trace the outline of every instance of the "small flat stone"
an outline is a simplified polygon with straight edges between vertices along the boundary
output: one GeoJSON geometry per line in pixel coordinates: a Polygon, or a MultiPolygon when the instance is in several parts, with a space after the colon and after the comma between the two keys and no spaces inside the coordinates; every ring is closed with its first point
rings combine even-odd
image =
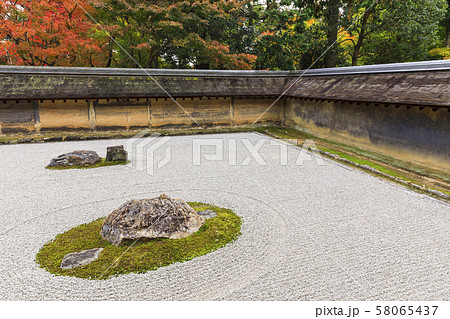
{"type": "Polygon", "coordinates": [[[217,213],[211,210],[204,210],[202,211],[198,211],[197,214],[206,219],[208,219],[213,218],[217,216],[217,213]]]}
{"type": "Polygon", "coordinates": [[[99,256],[103,248],[96,248],[68,254],[64,256],[60,267],[63,269],[71,269],[89,264],[96,260],[99,256]]]}

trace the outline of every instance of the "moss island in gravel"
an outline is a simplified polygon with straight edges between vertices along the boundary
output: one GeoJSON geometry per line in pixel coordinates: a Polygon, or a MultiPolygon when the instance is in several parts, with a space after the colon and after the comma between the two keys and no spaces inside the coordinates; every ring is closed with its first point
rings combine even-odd
{"type": "Polygon", "coordinates": [[[132,161],[123,162],[125,161],[113,161],[107,162],[103,157],[100,162],[95,164],[89,165],[81,165],[61,166],[46,166],[46,169],[52,170],[56,170],[77,169],[89,169],[103,167],[119,165],[126,165],[130,163],[132,161]]]}
{"type": "Polygon", "coordinates": [[[80,225],[56,236],[53,240],[43,246],[36,256],[36,262],[43,268],[56,275],[72,276],[89,279],[105,279],[122,274],[133,273],[142,273],[178,262],[183,262],[216,250],[237,239],[241,232],[241,218],[235,214],[231,210],[197,202],[190,202],[189,205],[197,211],[212,210],[216,212],[218,216],[206,220],[204,225],[196,232],[187,237],[178,239],[141,239],[132,246],[132,241],[126,242],[117,247],[102,238],[100,232],[104,218],[98,219],[90,223],[80,225]],[[63,257],[67,254],[94,248],[103,248],[99,258],[90,264],[72,269],[61,269],[60,267],[63,257]]]}

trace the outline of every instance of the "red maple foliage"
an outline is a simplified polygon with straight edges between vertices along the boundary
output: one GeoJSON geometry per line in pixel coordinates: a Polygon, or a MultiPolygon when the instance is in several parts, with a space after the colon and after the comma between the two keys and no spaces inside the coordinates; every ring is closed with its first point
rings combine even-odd
{"type": "Polygon", "coordinates": [[[257,58],[257,56],[250,54],[246,54],[242,53],[238,54],[230,54],[229,46],[220,43],[216,41],[205,42],[206,51],[209,57],[209,64],[212,69],[219,69],[221,68],[235,70],[233,69],[242,70],[250,70],[257,58]]]}
{"type": "Polygon", "coordinates": [[[1,0],[0,5],[0,63],[20,65],[67,66],[102,66],[106,58],[102,49],[106,44],[107,40],[84,11],[83,8],[89,12],[93,9],[86,0],[34,0],[1,0]]]}

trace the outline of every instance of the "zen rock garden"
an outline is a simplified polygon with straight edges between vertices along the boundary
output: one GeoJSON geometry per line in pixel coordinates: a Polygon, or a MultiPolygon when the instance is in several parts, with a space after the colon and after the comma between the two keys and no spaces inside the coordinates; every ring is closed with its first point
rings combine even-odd
{"type": "MultiPolygon", "coordinates": [[[[91,279],[105,279],[121,274],[132,272],[140,273],[178,262],[183,262],[218,249],[240,236],[241,219],[230,210],[202,203],[188,203],[181,199],[173,199],[163,193],[159,197],[148,199],[133,199],[126,202],[107,216],[73,228],[58,236],[52,241],[44,245],[38,253],[36,259],[40,266],[55,274],[65,275],[91,279]]],[[[94,168],[104,166],[128,164],[128,157],[123,145],[107,147],[107,158],[102,158],[93,150],[78,150],[63,154],[52,159],[47,169],[94,168]]]]}
{"type": "MultiPolygon", "coordinates": [[[[9,146],[0,146],[8,151],[1,166],[5,182],[2,212],[6,215],[3,240],[3,281],[0,289],[6,298],[66,300],[104,300],[108,299],[147,300],[227,299],[240,300],[314,298],[363,298],[367,295],[330,257],[336,258],[372,285],[368,297],[381,296],[387,299],[397,296],[428,300],[444,296],[447,258],[438,258],[443,252],[443,240],[448,232],[445,223],[449,205],[327,160],[324,167],[312,159],[300,167],[293,162],[288,168],[275,161],[273,167],[234,167],[226,160],[191,169],[192,159],[184,155],[191,151],[195,136],[172,139],[172,165],[154,175],[129,167],[103,167],[91,170],[49,171],[44,168],[53,156],[78,149],[97,151],[99,156],[106,158],[107,147],[123,144],[129,156],[133,155],[124,142],[105,141],[9,146]],[[358,202],[347,200],[359,190],[358,202]],[[416,287],[418,274],[425,279],[416,287]],[[374,249],[379,249],[382,253],[374,255],[374,249]],[[423,257],[425,251],[430,253],[428,258],[423,257]]],[[[254,146],[262,136],[255,133],[223,134],[224,141],[238,138],[251,141],[254,146]]],[[[236,145],[241,159],[249,153],[244,142],[236,145]]],[[[302,149],[288,148],[293,159],[302,154],[302,149]]]]}
{"type": "Polygon", "coordinates": [[[87,150],[78,150],[60,155],[52,159],[47,167],[47,168],[51,169],[60,168],[58,169],[71,168],[85,168],[126,164],[128,159],[127,153],[122,145],[120,146],[107,147],[107,154],[105,159],[102,159],[95,151],[87,150]]]}
{"type": "Polygon", "coordinates": [[[237,238],[240,234],[241,219],[230,210],[200,203],[188,203],[181,199],[173,199],[163,193],[159,197],[148,199],[137,199],[129,200],[105,217],[87,224],[76,227],[58,236],[52,241],[46,244],[37,255],[37,261],[44,268],[53,273],[92,279],[106,279],[114,275],[131,272],[143,272],[176,262],[182,262],[218,249],[237,238]],[[111,268],[110,272],[104,276],[104,272],[111,268]],[[117,263],[117,267],[111,267],[117,263]]]}
{"type": "MultiPolygon", "coordinates": [[[[179,199],[172,199],[163,193],[161,196],[152,199],[130,200],[114,211],[105,219],[100,234],[102,238],[108,241],[113,245],[118,246],[126,240],[137,240],[143,238],[164,238],[177,239],[189,236],[200,229],[201,226],[205,223],[205,219],[202,217],[184,201],[179,199]]],[[[68,254],[63,259],[61,266],[62,269],[72,269],[76,267],[87,265],[97,259],[103,249],[97,248],[68,254]]]]}

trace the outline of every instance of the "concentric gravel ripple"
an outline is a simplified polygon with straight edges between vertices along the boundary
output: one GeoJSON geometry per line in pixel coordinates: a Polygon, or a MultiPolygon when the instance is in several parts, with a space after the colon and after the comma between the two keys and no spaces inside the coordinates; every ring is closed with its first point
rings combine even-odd
{"type": "Polygon", "coordinates": [[[156,164],[163,159],[169,146],[171,157],[167,165],[154,171],[137,171],[131,165],[107,167],[89,170],[50,171],[43,169],[53,156],[79,149],[95,150],[104,157],[107,146],[126,144],[126,140],[78,142],[0,146],[0,177],[2,181],[0,188],[1,225],[0,236],[0,299],[7,300],[375,300],[449,300],[449,205],[328,160],[321,166],[313,160],[296,165],[300,150],[288,145],[288,165],[283,164],[279,146],[271,145],[271,139],[252,133],[200,136],[174,137],[154,154],[156,164]],[[38,267],[34,260],[38,249],[58,234],[78,225],[106,215],[129,199],[155,197],[162,193],[190,201],[200,201],[231,209],[243,218],[242,235],[234,242],[216,251],[184,263],[178,263],[142,274],[129,274],[102,281],[55,276],[38,267]],[[203,146],[200,158],[201,165],[194,165],[193,139],[222,141],[224,149],[223,160],[209,160],[203,155],[215,153],[211,146],[203,146]],[[265,140],[257,156],[248,150],[248,143],[255,145],[261,140],[265,140]],[[229,153],[234,142],[237,147],[236,162],[229,153]]]}

